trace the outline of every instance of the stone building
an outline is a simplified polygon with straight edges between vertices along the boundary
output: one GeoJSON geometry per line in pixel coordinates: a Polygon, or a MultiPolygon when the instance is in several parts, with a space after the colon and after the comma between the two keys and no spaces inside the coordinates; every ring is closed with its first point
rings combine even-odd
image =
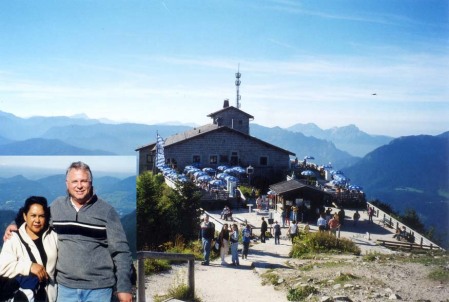
{"type": "MultiPolygon", "coordinates": [[[[233,106],[229,106],[229,101],[225,100],[222,109],[208,115],[212,119],[212,123],[189,130],[166,138],[164,146],[165,163],[182,172],[186,165],[195,165],[201,167],[209,167],[216,168],[221,165],[234,166],[238,165],[244,168],[252,167],[254,172],[250,177],[255,180],[262,177],[269,181],[283,179],[290,168],[290,156],[295,156],[295,154],[250,135],[250,122],[254,117],[233,106]]],[[[153,170],[156,154],[156,142],[137,148],[139,155],[139,174],[145,171],[153,170]]]]}

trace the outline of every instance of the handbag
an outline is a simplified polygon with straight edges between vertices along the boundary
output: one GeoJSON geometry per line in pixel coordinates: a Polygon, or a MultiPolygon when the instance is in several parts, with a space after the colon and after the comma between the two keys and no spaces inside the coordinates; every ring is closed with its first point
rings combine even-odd
{"type": "Polygon", "coordinates": [[[15,293],[18,291],[20,286],[18,281],[14,278],[11,278],[0,276],[0,301],[6,301],[14,297],[15,293]]]}

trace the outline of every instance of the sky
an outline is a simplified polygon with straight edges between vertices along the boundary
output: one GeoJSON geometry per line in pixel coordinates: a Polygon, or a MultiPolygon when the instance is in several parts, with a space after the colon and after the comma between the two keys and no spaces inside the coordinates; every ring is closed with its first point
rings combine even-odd
{"type": "Polygon", "coordinates": [[[449,2],[445,0],[334,0],[330,1],[316,0],[299,1],[279,0],[188,0],[141,1],[109,0],[54,0],[30,1],[0,1],[0,110],[22,117],[85,114],[91,118],[104,118],[115,121],[149,124],[172,122],[206,124],[212,122],[206,115],[222,109],[224,99],[229,99],[230,105],[236,106],[235,72],[241,72],[240,109],[254,116],[254,123],[269,127],[289,127],[298,123],[314,123],[324,129],[354,124],[367,133],[395,136],[425,134],[436,135],[449,130],[449,2]]]}

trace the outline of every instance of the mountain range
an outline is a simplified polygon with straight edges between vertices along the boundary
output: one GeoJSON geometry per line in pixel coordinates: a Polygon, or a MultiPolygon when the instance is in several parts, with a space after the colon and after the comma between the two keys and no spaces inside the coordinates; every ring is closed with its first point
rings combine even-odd
{"type": "MultiPolygon", "coordinates": [[[[126,123],[118,124],[106,123],[83,116],[67,117],[37,117],[23,118],[17,117],[12,114],[0,111],[0,155],[135,155],[135,149],[155,141],[158,134],[165,137],[191,129],[191,126],[162,124],[156,125],[149,125],[126,123]]],[[[304,133],[299,132],[301,123],[284,130],[278,127],[270,128],[255,124],[251,124],[251,134],[256,137],[270,142],[295,153],[300,157],[313,154],[317,161],[330,161],[337,162],[341,166],[349,165],[368,152],[388,142],[392,138],[372,136],[361,131],[354,125],[326,130],[322,130],[312,123],[303,128],[314,129],[304,133]]]]}
{"type": "MultiPolygon", "coordinates": [[[[355,125],[325,129],[321,129],[314,124],[298,124],[285,129],[278,127],[271,128],[251,123],[250,133],[253,136],[295,153],[299,160],[308,155],[313,156],[317,164],[326,164],[331,162],[334,168],[341,170],[350,178],[352,183],[363,186],[368,199],[378,199],[390,205],[396,210],[401,212],[408,208],[415,209],[426,226],[435,226],[437,231],[444,235],[445,241],[449,242],[448,226],[449,190],[449,136],[448,132],[436,136],[419,135],[396,138],[379,135],[371,135],[359,130],[355,125]],[[440,220],[443,224],[437,225],[440,220]]],[[[101,154],[136,155],[135,149],[143,145],[155,142],[157,133],[163,137],[182,132],[192,127],[183,125],[148,125],[127,123],[115,124],[89,119],[83,116],[69,117],[36,117],[25,119],[0,111],[0,155],[56,155],[55,153],[84,155],[101,154]]],[[[46,188],[37,186],[35,190],[43,190],[46,188]]]]}

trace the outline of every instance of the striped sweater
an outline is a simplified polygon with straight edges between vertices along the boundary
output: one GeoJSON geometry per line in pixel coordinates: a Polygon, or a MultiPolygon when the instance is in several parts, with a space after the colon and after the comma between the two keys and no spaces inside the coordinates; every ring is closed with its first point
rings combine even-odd
{"type": "Polygon", "coordinates": [[[56,281],[69,288],[92,289],[111,287],[116,286],[118,292],[131,292],[131,272],[132,260],[125,234],[118,215],[111,205],[94,195],[92,199],[77,212],[72,205],[69,196],[57,198],[51,205],[52,224],[58,235],[58,257],[56,269],[57,273],[56,281]]]}

